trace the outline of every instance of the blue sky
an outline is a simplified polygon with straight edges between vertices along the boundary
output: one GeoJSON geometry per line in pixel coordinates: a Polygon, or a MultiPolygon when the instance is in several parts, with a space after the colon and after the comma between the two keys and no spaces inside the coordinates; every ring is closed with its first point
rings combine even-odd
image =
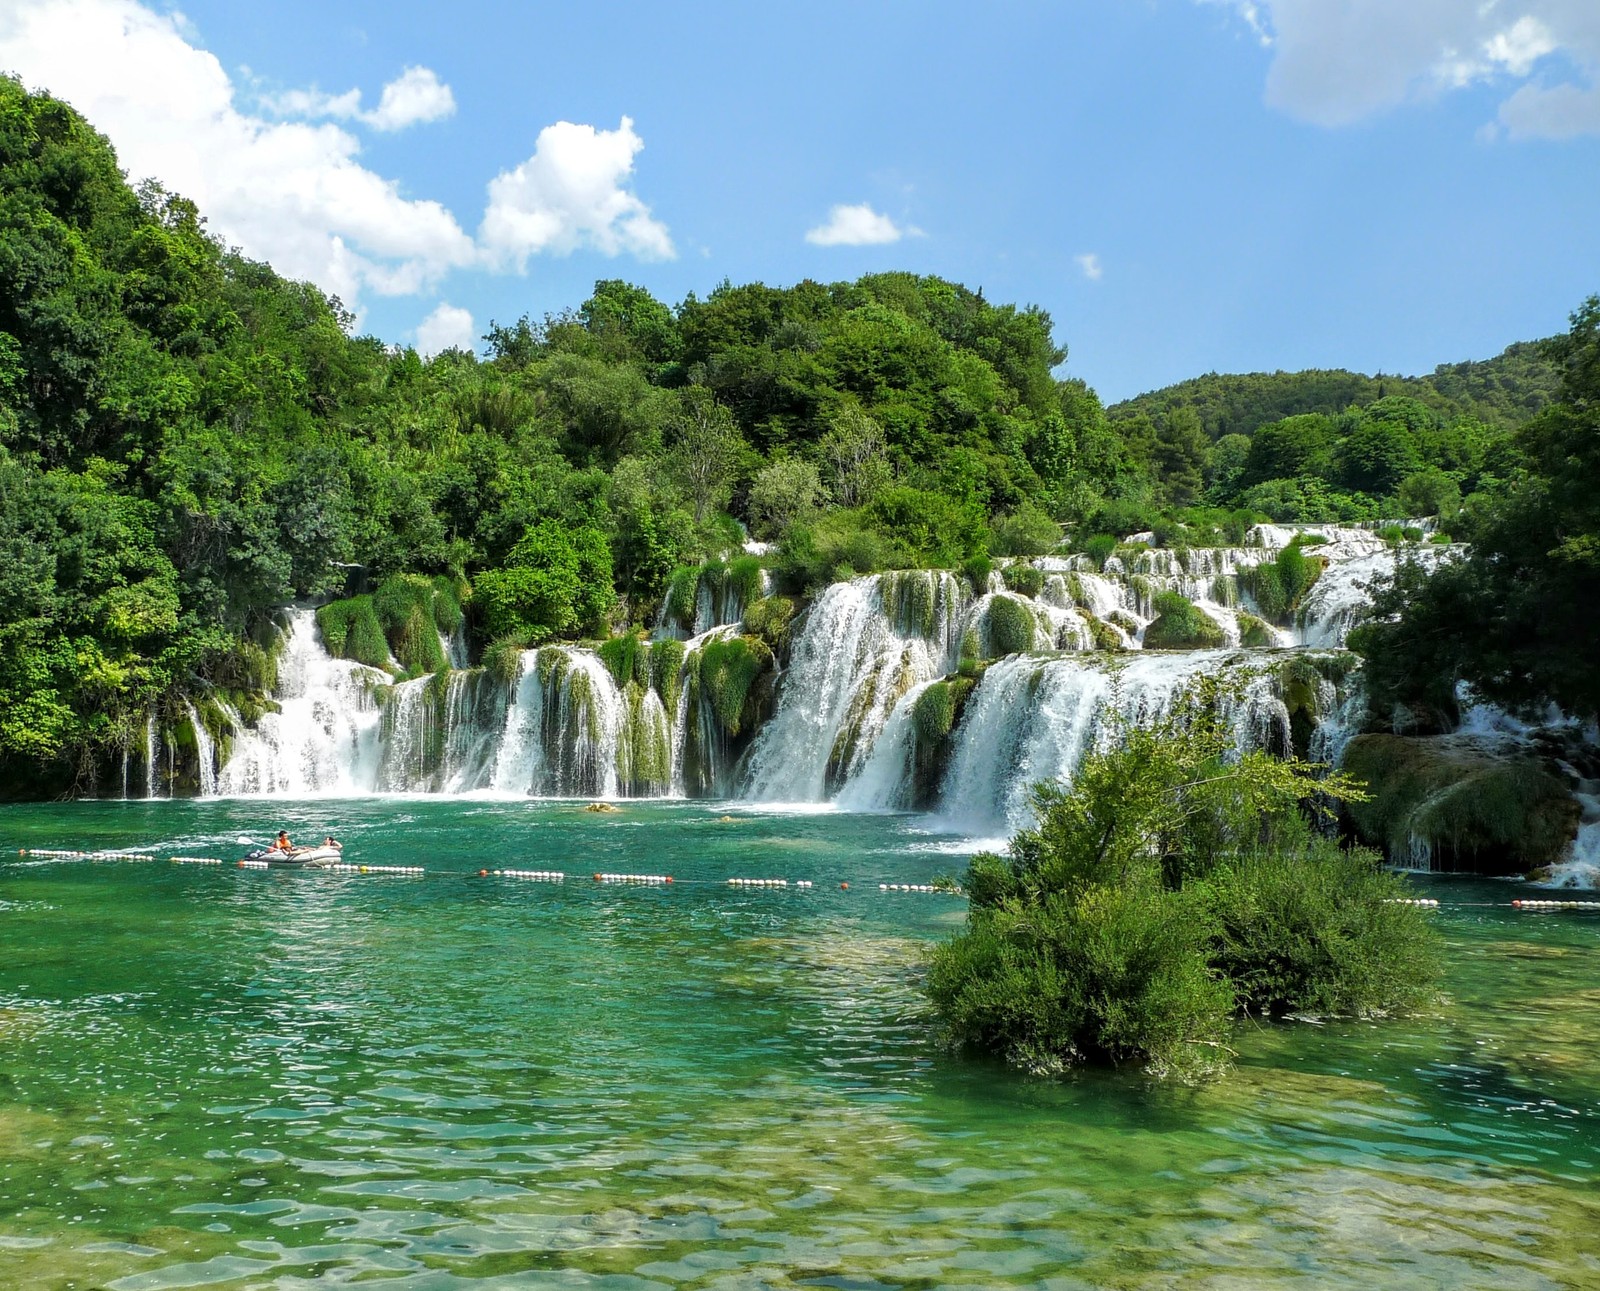
{"type": "Polygon", "coordinates": [[[722,281],[839,280],[886,268],[936,273],[1051,312],[1069,364],[1109,401],[1202,372],[1322,366],[1411,373],[1562,329],[1567,313],[1600,285],[1600,4],[1582,0],[1091,0],[1078,3],[679,4],[186,3],[181,7],[130,0],[0,0],[0,66],[74,101],[114,140],[134,177],[149,173],[196,197],[228,239],[348,298],[366,328],[388,340],[436,346],[518,317],[581,303],[595,278],[626,277],[671,303],[722,281]]]}

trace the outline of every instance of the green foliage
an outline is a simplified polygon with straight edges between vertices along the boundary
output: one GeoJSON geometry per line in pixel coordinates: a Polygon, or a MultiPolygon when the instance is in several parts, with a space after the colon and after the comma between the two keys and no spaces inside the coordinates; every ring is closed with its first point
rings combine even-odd
{"type": "Polygon", "coordinates": [[[1275,646],[1278,640],[1267,623],[1256,616],[1240,610],[1236,615],[1240,633],[1240,644],[1247,648],[1261,648],[1275,646]]]}
{"type": "Polygon", "coordinates": [[[1032,565],[1014,564],[1005,567],[1002,571],[1002,577],[1008,589],[1021,595],[1036,598],[1042,593],[1045,581],[1045,573],[1032,565]]]}
{"type": "Polygon", "coordinates": [[[1145,629],[1144,644],[1147,649],[1175,649],[1184,650],[1214,648],[1224,644],[1225,636],[1221,627],[1213,618],[1177,592],[1164,591],[1154,597],[1155,618],[1145,629]]]}
{"type": "Polygon", "coordinates": [[[485,650],[483,656],[483,667],[496,681],[509,688],[516,684],[521,675],[522,657],[528,646],[527,641],[514,635],[495,639],[485,650]]]}
{"type": "Polygon", "coordinates": [[[648,637],[642,633],[633,632],[610,638],[597,646],[597,653],[621,689],[631,682],[647,685],[650,679],[650,655],[651,647],[648,637]]]}
{"type": "Polygon", "coordinates": [[[975,595],[982,595],[987,592],[993,567],[993,563],[987,553],[980,552],[962,561],[961,572],[969,587],[975,595]]]}
{"type": "Polygon", "coordinates": [[[985,658],[998,658],[1030,651],[1034,648],[1037,625],[1037,620],[1033,609],[1026,602],[1007,595],[997,594],[990,601],[984,621],[984,634],[986,641],[985,658]]]}
{"type": "Polygon", "coordinates": [[[912,722],[916,738],[920,744],[937,745],[952,731],[956,712],[955,693],[951,682],[939,681],[930,684],[918,697],[912,708],[912,722]]]}
{"type": "Polygon", "coordinates": [[[1024,501],[1013,513],[999,517],[995,522],[992,549],[997,555],[1024,557],[1044,555],[1054,551],[1061,541],[1061,528],[1041,507],[1024,501]]]}
{"type": "Polygon", "coordinates": [[[1349,820],[1360,839],[1383,848],[1397,863],[1430,862],[1440,867],[1498,874],[1521,874],[1561,859],[1577,830],[1580,810],[1565,779],[1528,752],[1481,746],[1453,737],[1407,737],[1384,734],[1357,735],[1345,750],[1344,765],[1351,776],[1370,785],[1371,797],[1348,807],[1349,820]]]}
{"type": "Polygon", "coordinates": [[[1107,560],[1112,556],[1116,549],[1119,541],[1115,536],[1101,533],[1091,536],[1083,543],[1083,550],[1096,567],[1103,570],[1107,560]]]}
{"type": "Polygon", "coordinates": [[[656,690],[669,717],[676,714],[686,647],[683,642],[674,640],[661,640],[653,643],[649,652],[650,686],[656,690]]]}
{"type": "Polygon", "coordinates": [[[770,648],[776,650],[782,642],[796,611],[795,601],[778,594],[753,601],[746,607],[743,620],[743,626],[746,632],[761,639],[770,648]]]}
{"type": "Polygon", "coordinates": [[[1289,624],[1305,595],[1322,571],[1325,563],[1321,557],[1307,557],[1302,550],[1307,541],[1298,536],[1271,561],[1240,571],[1239,585],[1251,595],[1261,613],[1268,621],[1284,625],[1289,624]]]}
{"type": "Polygon", "coordinates": [[[1220,1067],[1232,1010],[1278,1015],[1305,1008],[1370,1015],[1410,1007],[1426,999],[1437,968],[1436,940],[1416,911],[1387,904],[1402,889],[1365,855],[1346,855],[1309,833],[1301,809],[1320,794],[1349,795],[1353,787],[1338,775],[1319,782],[1306,764],[1249,753],[1231,760],[1214,687],[1188,695],[1177,716],[1153,728],[1123,728],[1109,749],[1088,755],[1071,785],[1042,784],[1034,790],[1038,824],[1013,838],[1007,857],[979,855],[964,883],[971,899],[968,929],[934,953],[926,989],[953,1039],[1045,1073],[1083,1062],[1139,1063],[1154,1074],[1196,1079],[1220,1067]]]}
{"type": "Polygon", "coordinates": [[[772,667],[772,653],[760,639],[749,636],[728,636],[707,641],[692,659],[696,679],[720,726],[728,735],[737,736],[750,715],[748,705],[756,680],[772,667]]]}
{"type": "Polygon", "coordinates": [[[329,653],[374,667],[384,667],[390,659],[390,647],[370,596],[364,595],[319,607],[316,615],[319,629],[329,653]]]}

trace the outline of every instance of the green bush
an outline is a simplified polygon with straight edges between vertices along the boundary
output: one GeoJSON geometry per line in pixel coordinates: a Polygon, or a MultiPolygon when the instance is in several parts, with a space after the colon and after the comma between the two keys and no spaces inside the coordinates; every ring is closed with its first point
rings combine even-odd
{"type": "Polygon", "coordinates": [[[1011,564],[1002,569],[1002,576],[1008,589],[1021,595],[1033,598],[1037,598],[1044,589],[1045,575],[1043,571],[1031,565],[1023,564],[1011,564]]]}
{"type": "Polygon", "coordinates": [[[734,558],[727,566],[725,586],[740,606],[747,606],[761,597],[764,568],[759,557],[747,555],[734,558]]]}
{"type": "Polygon", "coordinates": [[[1010,514],[997,519],[993,527],[993,551],[998,555],[1024,557],[1044,555],[1054,551],[1061,541],[1061,527],[1039,507],[1025,501],[1010,514]]]}
{"type": "Polygon", "coordinates": [[[682,670],[687,647],[683,642],[674,640],[662,640],[654,643],[649,652],[650,685],[656,690],[670,721],[676,718],[682,670]]]}
{"type": "Polygon", "coordinates": [[[621,689],[633,680],[646,685],[649,679],[649,659],[651,648],[648,638],[643,633],[629,633],[603,641],[597,648],[597,653],[621,689]]]}
{"type": "Polygon", "coordinates": [[[759,638],[774,650],[780,645],[794,616],[796,608],[794,601],[787,597],[775,594],[747,604],[744,614],[743,625],[746,632],[759,638]]]}
{"type": "Polygon", "coordinates": [[[1266,622],[1256,616],[1240,610],[1236,615],[1240,633],[1240,644],[1245,647],[1254,648],[1272,647],[1278,644],[1276,636],[1266,622]]]}
{"type": "Polygon", "coordinates": [[[1038,824],[1013,838],[1006,857],[979,854],[968,869],[969,921],[965,932],[933,953],[925,986],[951,1038],[1044,1073],[1082,1062],[1141,1063],[1152,1074],[1196,1079],[1220,1067],[1234,1009],[1274,1016],[1305,1010],[1373,1015],[1415,1006],[1428,998],[1438,967],[1437,938],[1415,909],[1388,904],[1403,889],[1364,855],[1349,856],[1311,832],[1302,813],[1318,795],[1349,796],[1353,785],[1337,774],[1319,780],[1309,765],[1252,752],[1230,757],[1219,684],[1211,680],[1182,698],[1174,717],[1151,728],[1121,727],[1109,748],[1087,756],[1070,785],[1040,784],[1033,793],[1038,824]]]}
{"type": "Polygon", "coordinates": [[[1146,628],[1144,642],[1145,648],[1187,650],[1219,647],[1225,643],[1225,635],[1214,619],[1178,593],[1166,590],[1153,598],[1157,616],[1146,628]]]}
{"type": "Polygon", "coordinates": [[[1218,867],[1201,886],[1211,933],[1208,955],[1211,965],[1233,984],[1240,1010],[1277,1019],[1289,1014],[1369,1017],[1416,1007],[1428,1001],[1440,968],[1437,942],[1421,909],[1398,903],[1408,892],[1401,879],[1380,869],[1380,856],[1364,849],[1345,850],[1327,838],[1309,838],[1296,850],[1253,853],[1218,867]]]}
{"type": "Polygon", "coordinates": [[[330,654],[374,667],[386,667],[391,657],[389,645],[369,594],[330,603],[317,609],[316,618],[324,643],[330,654]]]}
{"type": "Polygon", "coordinates": [[[524,639],[513,636],[499,637],[487,647],[483,656],[483,666],[490,676],[508,688],[515,685],[520,678],[522,656],[528,644],[524,639]]]}
{"type": "Polygon", "coordinates": [[[728,636],[708,641],[694,657],[695,674],[702,695],[706,697],[720,726],[729,735],[738,736],[748,716],[747,703],[756,680],[773,665],[772,654],[765,644],[753,636],[728,636]]]}
{"type": "Polygon", "coordinates": [[[995,658],[1031,651],[1034,647],[1037,622],[1032,608],[1024,602],[1005,595],[996,595],[989,604],[985,622],[988,644],[988,657],[995,658]]]}
{"type": "Polygon", "coordinates": [[[943,680],[931,684],[919,695],[912,708],[912,723],[919,744],[930,746],[938,744],[949,734],[953,726],[956,708],[952,684],[943,680]]]}
{"type": "Polygon", "coordinates": [[[978,553],[965,560],[962,565],[962,573],[974,594],[980,596],[986,594],[993,567],[990,557],[985,553],[978,553]]]}
{"type": "Polygon", "coordinates": [[[1083,552],[1095,565],[1097,569],[1103,570],[1107,561],[1114,553],[1119,543],[1118,537],[1103,533],[1090,536],[1083,545],[1083,552]]]}

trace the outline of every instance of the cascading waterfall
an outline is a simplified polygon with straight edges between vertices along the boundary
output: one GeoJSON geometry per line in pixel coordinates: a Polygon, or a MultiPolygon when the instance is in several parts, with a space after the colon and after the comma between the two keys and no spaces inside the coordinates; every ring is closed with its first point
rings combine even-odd
{"type": "MultiPolygon", "coordinates": [[[[1122,723],[1157,721],[1198,676],[1224,673],[1236,678],[1227,713],[1239,747],[1298,748],[1333,764],[1361,722],[1359,687],[1335,684],[1349,665],[1321,667],[1294,639],[1334,650],[1369,603],[1366,582],[1394,565],[1394,550],[1368,530],[1317,527],[1325,541],[1306,547],[1328,564],[1302,605],[1299,630],[1268,630],[1269,648],[1240,649],[1240,611],[1254,609],[1239,576],[1271,559],[1301,530],[1260,525],[1240,547],[1180,550],[1123,548],[1100,565],[1083,556],[1040,558],[995,570],[980,596],[949,571],[903,571],[861,577],[827,587],[792,626],[780,672],[750,692],[749,667],[765,661],[765,646],[739,637],[744,597],[770,593],[765,576],[711,565],[678,587],[675,618],[663,607],[654,641],[616,639],[599,648],[556,644],[521,653],[510,682],[468,662],[461,634],[442,639],[451,670],[395,684],[388,673],[328,656],[309,608],[291,610],[281,652],[275,706],[249,730],[239,722],[227,765],[208,773],[217,750],[193,712],[202,793],[490,792],[512,796],[745,798],[768,802],[833,800],[849,809],[929,809],[953,828],[991,836],[1028,820],[1028,785],[1041,778],[1072,775],[1082,756],[1122,723]],[[1179,592],[1219,623],[1228,649],[1146,652],[1143,638],[1162,592],[1179,592]],[[917,702],[941,679],[946,716],[943,737],[927,736],[917,702]],[[1289,703],[1282,663],[1302,659],[1289,703]],[[684,640],[692,592],[694,634],[684,640]]],[[[146,729],[146,793],[160,792],[160,733],[152,713],[146,729]]],[[[1448,553],[1424,547],[1413,558],[1434,563],[1448,553]]]]}
{"type": "Polygon", "coordinates": [[[233,752],[218,778],[218,792],[225,794],[342,794],[372,792],[380,759],[380,710],[374,691],[391,680],[383,671],[331,657],[320,645],[313,610],[297,606],[291,611],[278,668],[277,711],[264,714],[254,728],[243,728],[234,742],[233,752]]]}
{"type": "Polygon", "coordinates": [[[942,571],[907,571],[860,578],[828,587],[811,608],[782,677],[778,711],[762,729],[751,752],[744,794],[758,801],[817,801],[860,771],[895,707],[912,687],[951,670],[957,661],[968,598],[957,577],[942,571]]]}
{"type": "Polygon", "coordinates": [[[958,731],[943,786],[941,814],[955,830],[982,835],[1008,833],[1030,822],[1029,786],[1042,779],[1070,778],[1085,754],[1106,741],[1120,726],[1152,724],[1170,715],[1175,702],[1202,676],[1226,676],[1239,683],[1236,695],[1225,687],[1218,698],[1237,747],[1287,747],[1289,718],[1270,670],[1253,665],[1248,652],[1198,651],[1186,653],[1136,654],[1110,667],[1104,658],[1016,656],[991,666],[974,692],[958,731]]]}
{"type": "Polygon", "coordinates": [[[153,709],[147,712],[145,734],[146,799],[153,800],[159,797],[159,747],[156,715],[153,709]]]}
{"type": "Polygon", "coordinates": [[[196,749],[198,794],[202,797],[215,796],[217,791],[217,771],[215,742],[192,702],[185,700],[184,706],[194,734],[196,749]]]}

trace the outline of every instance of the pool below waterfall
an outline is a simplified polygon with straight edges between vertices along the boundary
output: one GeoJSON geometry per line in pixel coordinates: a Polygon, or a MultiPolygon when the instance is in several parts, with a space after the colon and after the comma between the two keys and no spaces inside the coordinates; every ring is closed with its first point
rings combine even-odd
{"type": "Polygon", "coordinates": [[[913,890],[965,868],[961,841],[925,831],[914,816],[638,800],[597,815],[577,804],[432,797],[288,803],[221,799],[16,806],[0,809],[0,1285],[35,1288],[537,1287],[671,1288],[1024,1286],[1045,1288],[1492,1287],[1495,1291],[1600,1285],[1600,913],[1513,911],[1510,885],[1435,877],[1418,881],[1447,937],[1447,1001],[1418,1020],[1240,1027],[1232,1073],[1202,1090],[1152,1086],[1130,1071],[1040,1081],[940,1049],[917,988],[921,956],[966,917],[959,897],[913,890]],[[338,834],[352,863],[423,865],[424,875],[255,872],[230,863],[283,826],[300,842],[338,834]],[[218,866],[18,856],[18,849],[138,849],[227,859],[218,866]],[[596,883],[595,872],[672,875],[673,884],[596,883]],[[478,875],[498,868],[566,872],[565,881],[478,875]],[[729,885],[733,877],[787,879],[786,887],[729,885]]]}

